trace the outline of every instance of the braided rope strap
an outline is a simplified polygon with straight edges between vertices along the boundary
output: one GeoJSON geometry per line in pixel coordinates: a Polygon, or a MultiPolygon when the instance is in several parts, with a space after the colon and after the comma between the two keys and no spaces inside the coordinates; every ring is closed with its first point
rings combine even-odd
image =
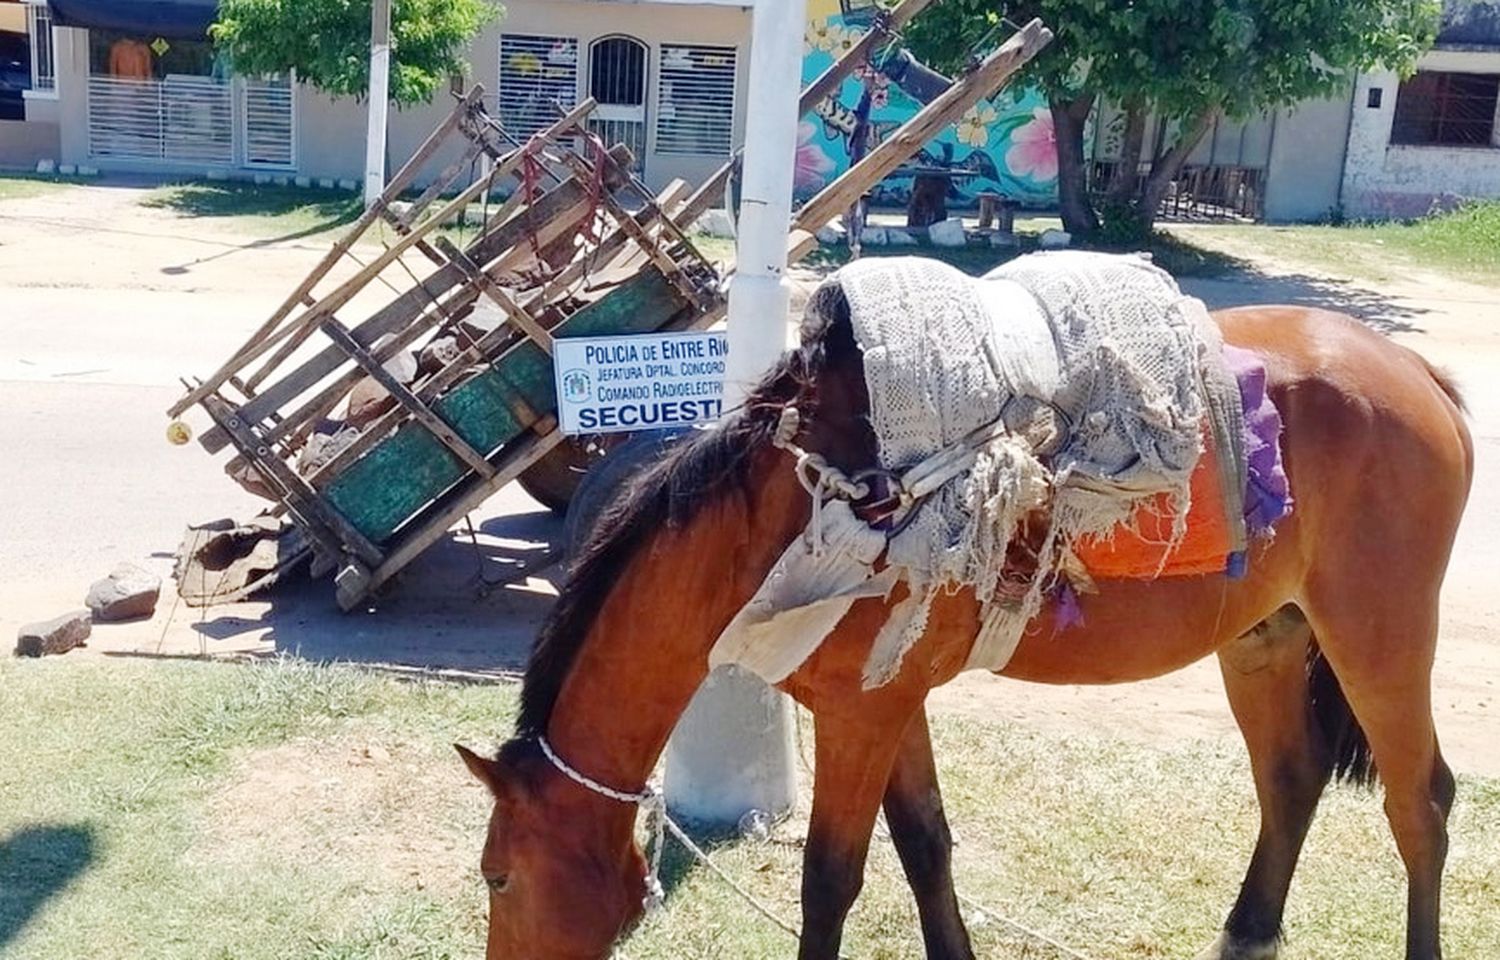
{"type": "Polygon", "coordinates": [[[647,892],[642,904],[649,913],[660,907],[664,900],[664,892],[659,878],[661,857],[665,841],[666,815],[664,794],[654,782],[648,782],[643,790],[638,792],[618,790],[591,778],[570,766],[558,755],[544,736],[538,736],[537,741],[543,753],[557,770],[579,785],[597,794],[621,803],[636,805],[646,817],[651,840],[646,882],[647,892]]]}

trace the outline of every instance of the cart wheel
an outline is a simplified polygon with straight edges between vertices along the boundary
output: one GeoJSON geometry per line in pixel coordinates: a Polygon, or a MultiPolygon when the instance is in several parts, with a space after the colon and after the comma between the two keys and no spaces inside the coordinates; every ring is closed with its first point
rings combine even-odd
{"type": "Polygon", "coordinates": [[[602,453],[591,449],[580,438],[569,438],[558,445],[524,471],[516,480],[523,490],[540,504],[555,513],[566,514],[570,503],[584,477],[591,467],[600,461],[602,453]]]}
{"type": "Polygon", "coordinates": [[[614,447],[582,477],[566,514],[564,533],[564,544],[569,558],[576,556],[591,536],[598,521],[635,473],[658,461],[665,455],[671,444],[687,434],[687,429],[638,432],[614,447]]]}

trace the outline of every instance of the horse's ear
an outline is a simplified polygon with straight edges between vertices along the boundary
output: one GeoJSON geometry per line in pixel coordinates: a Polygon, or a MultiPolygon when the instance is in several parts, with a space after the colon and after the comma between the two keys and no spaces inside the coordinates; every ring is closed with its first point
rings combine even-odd
{"type": "Polygon", "coordinates": [[[483,757],[477,754],[460,744],[453,745],[472,775],[487,787],[494,796],[499,796],[501,789],[501,766],[497,760],[483,757]]]}

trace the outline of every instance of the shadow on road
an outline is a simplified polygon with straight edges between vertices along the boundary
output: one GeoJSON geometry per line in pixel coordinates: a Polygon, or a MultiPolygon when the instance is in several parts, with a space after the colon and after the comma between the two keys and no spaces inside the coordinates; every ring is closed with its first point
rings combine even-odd
{"type": "Polygon", "coordinates": [[[212,653],[216,642],[264,631],[275,652],[317,662],[335,661],[512,673],[525,667],[537,629],[551,607],[563,572],[560,562],[520,575],[556,556],[553,545],[561,541],[562,520],[544,509],[483,520],[473,535],[462,525],[428,549],[361,609],[343,614],[336,606],[331,576],[312,581],[300,575],[275,589],[268,612],[255,617],[209,612],[194,628],[204,640],[203,653],[212,653]]]}
{"type": "Polygon", "coordinates": [[[96,845],[93,828],[85,823],[64,825],[37,825],[21,827],[0,841],[0,953],[16,939],[28,923],[49,900],[58,894],[85,870],[96,857],[96,845]]]}
{"type": "Polygon", "coordinates": [[[1286,304],[1321,308],[1353,315],[1373,329],[1384,334],[1426,332],[1415,320],[1428,311],[1406,299],[1383,294],[1352,281],[1307,274],[1268,274],[1248,265],[1215,277],[1184,277],[1179,280],[1184,291],[1203,300],[1211,310],[1253,304],[1286,304]]]}

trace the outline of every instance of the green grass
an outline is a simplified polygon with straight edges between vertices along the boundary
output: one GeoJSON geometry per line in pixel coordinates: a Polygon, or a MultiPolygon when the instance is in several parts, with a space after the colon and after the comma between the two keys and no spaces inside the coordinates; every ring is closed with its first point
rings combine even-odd
{"type": "Polygon", "coordinates": [[[148,193],[141,203],[148,208],[168,210],[185,216],[224,219],[234,228],[261,237],[293,238],[318,234],[352,222],[361,212],[362,204],[359,196],[346,192],[230,182],[190,182],[160,187],[148,193]]]}
{"type": "Polygon", "coordinates": [[[71,178],[25,174],[0,174],[0,201],[34,197],[56,192],[85,181],[76,178],[71,178]]]}
{"type": "MultiPolygon", "coordinates": [[[[44,960],[84,957],[216,958],[474,958],[482,951],[484,897],[475,869],[488,803],[451,754],[450,742],[489,743],[512,722],[514,689],[399,682],[348,668],[65,660],[0,663],[6,722],[0,732],[0,956],[44,960]]],[[[1161,751],[1088,736],[1051,737],[1021,728],[939,717],[934,724],[949,812],[959,839],[956,866],[962,891],[1098,959],[1189,957],[1212,936],[1236,890],[1255,831],[1255,805],[1241,748],[1228,742],[1161,751]]],[[[1288,960],[1352,960],[1400,954],[1403,878],[1376,795],[1341,788],[1328,797],[1313,829],[1287,917],[1288,960]]],[[[673,846],[666,862],[669,902],[623,945],[632,960],[787,957],[791,942],[673,846]]],[[[1448,949],[1453,957],[1500,957],[1500,782],[1463,778],[1453,828],[1445,901],[1448,949]]],[[[851,917],[845,953],[858,958],[920,958],[914,914],[889,843],[875,843],[864,894],[851,917]]],[[[801,822],[793,821],[769,844],[724,844],[713,851],[716,862],[787,917],[796,918],[801,822]]],[[[1050,960],[1057,955],[992,922],[974,926],[977,954],[999,960],[1050,960]]]]}
{"type": "Polygon", "coordinates": [[[1176,231],[1190,242],[1232,255],[1262,254],[1295,266],[1302,266],[1347,277],[1385,281],[1412,279],[1412,271],[1428,271],[1471,283],[1500,285],[1500,200],[1471,203],[1454,211],[1407,222],[1359,223],[1344,225],[1196,225],[1176,231]]]}

